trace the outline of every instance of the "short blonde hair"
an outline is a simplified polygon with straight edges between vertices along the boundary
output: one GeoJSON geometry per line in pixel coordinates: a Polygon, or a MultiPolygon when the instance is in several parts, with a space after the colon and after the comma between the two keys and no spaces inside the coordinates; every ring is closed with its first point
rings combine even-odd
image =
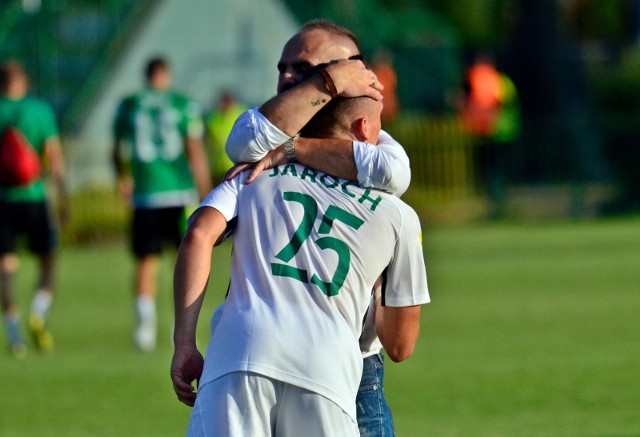
{"type": "Polygon", "coordinates": [[[366,96],[360,97],[337,97],[333,99],[326,105],[305,125],[301,131],[302,136],[310,138],[330,138],[349,133],[351,128],[351,123],[357,119],[369,115],[371,106],[376,100],[366,96]]]}
{"type": "Polygon", "coordinates": [[[350,39],[355,45],[359,52],[361,51],[358,40],[350,30],[329,20],[323,19],[314,19],[307,22],[303,25],[298,33],[301,34],[314,30],[323,30],[333,35],[344,37],[350,39]]]}

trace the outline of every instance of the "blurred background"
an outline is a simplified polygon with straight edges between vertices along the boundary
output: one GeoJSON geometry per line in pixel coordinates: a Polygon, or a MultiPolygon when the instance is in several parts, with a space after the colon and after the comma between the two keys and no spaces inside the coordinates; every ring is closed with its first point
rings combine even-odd
{"type": "Polygon", "coordinates": [[[425,223],[469,222],[489,219],[530,220],[603,216],[631,212],[640,208],[640,154],[636,152],[640,137],[640,0],[310,0],[305,2],[262,0],[5,0],[0,7],[0,59],[16,58],[24,62],[32,78],[32,92],[53,104],[62,129],[74,202],[74,223],[63,232],[66,242],[107,239],[120,235],[125,227],[125,211],[115,202],[110,156],[112,119],[118,100],[142,86],[142,66],[151,55],[165,54],[173,64],[176,89],[196,99],[209,111],[223,91],[231,92],[244,106],[256,106],[275,94],[276,65],[283,44],[305,20],[318,17],[329,18],[352,29],[359,38],[367,60],[387,86],[385,128],[404,145],[411,157],[413,180],[405,199],[417,209],[425,223]]]}
{"type": "MultiPolygon", "coordinates": [[[[24,63],[32,79],[32,93],[52,103],[60,123],[72,197],[72,221],[62,231],[60,293],[53,320],[57,351],[52,355],[31,353],[26,361],[0,360],[0,436],[182,435],[190,410],[176,402],[168,375],[171,356],[172,308],[171,281],[175,253],[165,254],[159,275],[159,350],[152,354],[140,354],[130,346],[132,264],[125,246],[129,210],[117,194],[111,160],[113,116],[120,98],[143,87],[143,66],[150,57],[164,54],[172,64],[175,90],[193,97],[209,114],[223,94],[232,95],[244,107],[259,105],[276,93],[277,63],[283,45],[306,20],[319,17],[331,19],[355,31],[368,62],[386,87],[383,127],[404,145],[411,159],[412,185],[403,198],[419,212],[425,233],[424,245],[432,303],[423,310],[420,340],[413,358],[397,365],[385,362],[385,389],[400,436],[640,436],[640,349],[638,248],[640,239],[640,0],[1,0],[0,5],[0,59],[16,58],[24,63]]],[[[198,333],[203,346],[208,338],[206,318],[222,300],[228,285],[230,244],[224,244],[217,260],[198,333]]],[[[26,309],[37,265],[25,256],[17,284],[26,309]]]]}

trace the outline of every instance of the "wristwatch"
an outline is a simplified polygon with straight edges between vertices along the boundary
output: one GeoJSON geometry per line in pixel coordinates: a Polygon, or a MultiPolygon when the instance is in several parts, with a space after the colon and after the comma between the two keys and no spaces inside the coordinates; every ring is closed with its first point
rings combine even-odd
{"type": "Polygon", "coordinates": [[[286,142],[285,140],[284,146],[285,154],[290,163],[296,161],[295,148],[295,144],[298,139],[299,139],[300,135],[300,132],[293,137],[289,138],[286,142]]]}

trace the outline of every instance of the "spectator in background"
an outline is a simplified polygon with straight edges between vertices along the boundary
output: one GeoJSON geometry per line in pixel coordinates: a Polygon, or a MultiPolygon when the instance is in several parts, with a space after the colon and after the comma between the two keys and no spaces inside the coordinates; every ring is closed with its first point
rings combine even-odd
{"type": "Polygon", "coordinates": [[[233,94],[229,91],[225,91],[220,94],[216,107],[206,118],[205,126],[209,158],[209,166],[214,183],[221,181],[226,172],[234,165],[227,155],[225,148],[226,141],[235,121],[239,115],[246,111],[246,107],[238,102],[233,94]]]}
{"type": "Polygon", "coordinates": [[[468,69],[465,78],[465,96],[462,105],[462,120],[465,128],[477,141],[475,164],[479,184],[484,188],[490,200],[489,217],[498,218],[503,215],[506,179],[506,156],[511,152],[507,146],[519,139],[521,126],[519,102],[516,88],[510,78],[497,70],[490,56],[481,54],[468,69]]]}
{"type": "Polygon", "coordinates": [[[137,322],[133,336],[135,345],[142,351],[152,351],[156,345],[157,325],[156,308],[157,280],[159,257],[164,244],[168,243],[177,248],[185,231],[186,207],[203,199],[210,189],[211,185],[205,150],[202,142],[203,128],[201,113],[197,104],[188,98],[171,91],[172,77],[168,62],[162,58],[152,58],[146,67],[147,88],[122,100],[115,115],[113,158],[121,193],[127,200],[131,199],[133,210],[132,237],[132,249],[137,262],[134,285],[137,322]],[[124,157],[124,143],[128,145],[129,157],[124,157]]]}
{"type": "MultiPolygon", "coordinates": [[[[17,358],[24,358],[27,350],[19,325],[19,312],[14,301],[14,277],[20,263],[15,253],[17,237],[25,235],[29,250],[38,257],[39,277],[31,306],[28,327],[39,350],[47,351],[53,349],[53,337],[47,329],[47,322],[54,295],[55,250],[57,245],[57,237],[53,221],[50,216],[44,180],[37,169],[30,181],[17,183],[5,180],[7,171],[3,170],[3,184],[0,188],[0,265],[0,285],[5,325],[12,353],[17,358]]],[[[29,78],[22,65],[14,61],[7,61],[0,66],[0,146],[3,160],[8,159],[9,142],[19,138],[26,139],[25,146],[37,153],[37,168],[46,166],[55,183],[61,224],[68,220],[68,201],[64,185],[65,169],[58,128],[52,108],[45,102],[28,95],[29,87],[29,78]]],[[[17,162],[11,163],[3,162],[14,167],[18,166],[17,162]]]]}
{"type": "Polygon", "coordinates": [[[377,77],[377,79],[384,87],[381,91],[383,98],[384,105],[381,117],[383,123],[392,122],[396,117],[400,108],[397,96],[397,75],[392,63],[392,55],[388,50],[380,48],[374,54],[371,68],[377,77]]]}

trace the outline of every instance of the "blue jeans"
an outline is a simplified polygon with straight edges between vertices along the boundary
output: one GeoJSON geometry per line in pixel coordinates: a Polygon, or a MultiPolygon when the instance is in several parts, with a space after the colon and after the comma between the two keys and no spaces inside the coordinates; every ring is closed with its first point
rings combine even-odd
{"type": "Polygon", "coordinates": [[[363,359],[363,373],[360,385],[356,399],[357,419],[359,430],[362,437],[386,437],[395,436],[395,432],[391,413],[384,395],[383,386],[383,381],[384,371],[382,354],[377,354],[363,359]]]}

